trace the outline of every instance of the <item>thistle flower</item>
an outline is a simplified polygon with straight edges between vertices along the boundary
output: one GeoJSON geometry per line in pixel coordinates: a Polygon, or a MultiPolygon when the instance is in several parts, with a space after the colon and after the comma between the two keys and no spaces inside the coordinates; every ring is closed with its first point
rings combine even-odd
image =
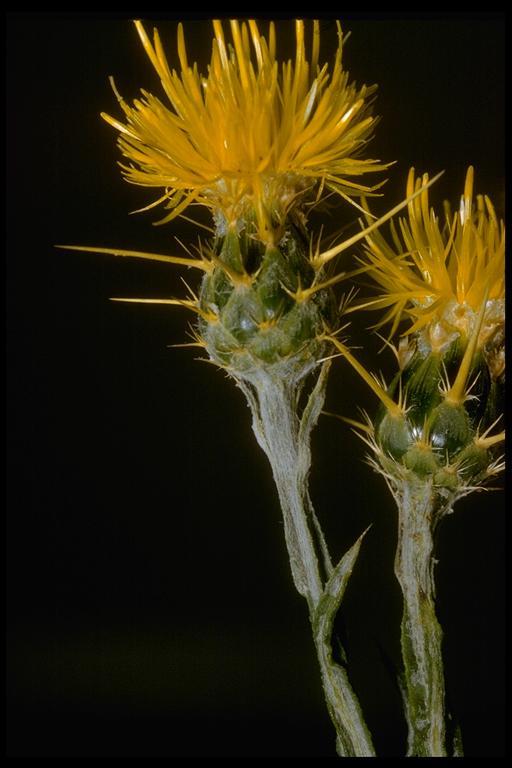
{"type": "MultiPolygon", "coordinates": [[[[389,309],[382,322],[392,321],[392,333],[403,316],[413,319],[400,343],[398,357],[402,369],[398,378],[409,408],[407,419],[414,422],[413,432],[438,448],[444,448],[450,429],[470,440],[482,428],[487,429],[501,413],[505,370],[504,340],[505,230],[503,222],[498,222],[491,200],[480,195],[473,202],[473,167],[467,170],[465,186],[458,212],[452,215],[449,204],[444,203],[445,225],[441,230],[438,218],[428,204],[428,192],[425,188],[409,205],[409,221],[401,220],[402,246],[396,227],[392,227],[393,249],[379,232],[367,236],[366,261],[370,265],[369,273],[385,291],[379,298],[362,306],[389,309]],[[443,440],[436,434],[437,412],[443,413],[443,440]]],[[[408,192],[421,186],[411,169],[408,180],[408,192]]]]}
{"type": "Polygon", "coordinates": [[[504,438],[504,433],[490,434],[502,414],[505,367],[504,344],[504,263],[505,231],[503,223],[498,221],[490,198],[478,196],[475,207],[473,200],[473,170],[470,166],[467,172],[464,192],[458,212],[452,216],[448,202],[444,206],[446,226],[441,230],[435,211],[428,206],[427,175],[415,181],[413,169],[409,174],[407,191],[421,190],[419,195],[408,203],[409,219],[399,221],[403,244],[394,225],[392,229],[393,248],[378,231],[366,235],[366,258],[361,260],[369,266],[368,272],[383,290],[379,298],[362,303],[358,307],[387,308],[387,313],[379,325],[390,320],[393,333],[403,317],[412,320],[394,350],[400,369],[387,390],[337,338],[333,342],[379,397],[382,407],[372,426],[372,446],[388,476],[402,479],[406,470],[432,477],[436,486],[448,488],[458,497],[468,488],[483,484],[497,472],[495,449],[504,438]]]}
{"type": "Polygon", "coordinates": [[[324,189],[334,190],[347,200],[376,190],[349,179],[387,167],[373,160],[358,159],[374,127],[369,100],[376,87],[356,89],[342,68],[342,34],[338,24],[339,43],[332,70],[319,65],[319,23],[314,21],[311,61],[306,60],[303,21],[296,21],[296,64],[276,61],[274,25],[270,25],[268,41],[260,34],[256,22],[231,22],[232,46],[226,43],[221,22],[215,21],[212,57],[206,77],[200,75],[197,65],[189,66],[181,24],[178,29],[178,54],[182,72],[170,71],[157,30],[151,44],[140,21],[135,24],[145,49],[160,78],[171,106],[146,92],[130,108],[114,88],[126,118],[126,125],[107,115],[103,117],[120,132],[119,146],[129,163],[122,166],[127,181],[164,190],[156,204],[164,201],[169,212],[164,222],[182,214],[191,203],[204,204],[212,210],[215,224],[214,238],[183,257],[111,248],[73,248],[115,255],[155,260],[198,269],[204,274],[199,289],[185,299],[119,298],[115,300],[181,305],[193,310],[199,318],[192,345],[206,348],[210,360],[226,370],[245,394],[252,413],[254,434],[270,462],[281,505],[286,540],[294,585],[307,601],[327,705],[337,736],[337,750],[340,755],[374,756],[372,741],[345,669],[334,661],[332,650],[333,623],[363,537],[334,566],[308,492],[308,476],[311,465],[310,436],[323,406],[329,363],[326,330],[336,323],[332,286],[351,273],[327,273],[333,259],[401,209],[404,203],[348,240],[323,252],[306,230],[306,203],[317,203],[324,189]],[[315,383],[305,389],[305,377],[319,368],[315,383]],[[318,565],[319,552],[323,560],[326,581],[318,565]]]}
{"type": "MultiPolygon", "coordinates": [[[[469,167],[458,211],[452,213],[449,203],[445,201],[443,217],[439,217],[429,205],[429,194],[426,188],[408,206],[408,219],[399,220],[400,237],[395,226],[391,226],[392,246],[379,231],[367,237],[366,262],[370,267],[368,273],[383,290],[379,298],[365,305],[375,309],[388,309],[378,326],[391,322],[391,336],[402,319],[412,321],[404,333],[410,335],[417,333],[417,339],[426,351],[443,352],[459,337],[464,345],[470,337],[485,297],[485,309],[477,345],[479,350],[501,332],[504,324],[505,254],[505,233],[503,221],[498,221],[492,202],[487,196],[479,195],[473,200],[474,168],[469,167]]],[[[407,197],[428,179],[428,174],[416,179],[412,168],[407,179],[407,197]]]]}
{"type": "Polygon", "coordinates": [[[158,74],[169,102],[167,106],[146,91],[130,108],[115,90],[126,118],[126,125],[107,115],[102,116],[120,132],[119,145],[128,162],[121,167],[128,182],[165,189],[156,204],[164,201],[169,212],[163,222],[182,214],[191,203],[204,204],[212,210],[216,227],[213,242],[198,245],[198,258],[164,256],[111,249],[88,249],[100,252],[158,260],[199,268],[205,274],[198,292],[185,299],[153,299],[121,298],[116,300],[183,305],[199,315],[193,343],[206,348],[211,359],[238,379],[252,380],[263,371],[297,382],[318,364],[325,351],[324,330],[334,322],[331,286],[351,274],[326,275],[325,267],[341,248],[321,254],[306,230],[305,202],[316,203],[324,189],[336,190],[344,199],[371,193],[374,189],[347,178],[387,168],[377,161],[358,158],[371,135],[376,120],[371,115],[371,98],[376,86],[356,88],[342,68],[343,36],[338,23],[338,46],[332,69],[319,65],[320,35],[318,22],[313,22],[311,60],[306,58],[304,21],[296,21],[296,62],[277,62],[274,24],[270,24],[268,41],[260,32],[255,21],[242,22],[230,21],[232,44],[227,43],[221,21],[213,21],[214,36],[211,59],[206,77],[200,74],[197,64],[189,65],[182,25],[178,27],[178,56],[182,71],[170,70],[157,30],[151,43],[140,21],[135,22],[141,41],[158,74]]]}
{"type": "MultiPolygon", "coordinates": [[[[395,353],[400,369],[388,388],[361,364],[344,343],[331,336],[333,343],[378,396],[381,405],[375,417],[363,425],[352,421],[373,453],[369,463],[384,476],[398,507],[398,539],[394,570],[403,592],[404,608],[401,634],[406,712],[409,727],[408,756],[444,756],[449,752],[445,740],[444,681],[442,654],[442,632],[435,614],[434,561],[434,534],[438,524],[460,498],[486,485],[505,467],[499,452],[506,433],[498,427],[503,414],[504,354],[504,225],[498,222],[490,199],[479,196],[475,208],[472,197],[473,169],[469,168],[459,211],[453,216],[445,203],[445,227],[441,229],[434,211],[429,208],[426,188],[409,205],[409,221],[400,220],[401,237],[392,226],[393,247],[378,233],[367,234],[366,265],[383,292],[378,299],[359,305],[388,310],[382,322],[391,322],[393,334],[402,318],[412,321],[401,339],[395,353]]],[[[411,170],[408,181],[408,193],[422,185],[411,170]]]]}
{"type": "Polygon", "coordinates": [[[169,67],[157,29],[151,42],[140,21],[135,22],[142,44],[162,83],[168,104],[144,90],[131,108],[114,89],[126,119],[125,124],[106,114],[102,116],[120,132],[119,146],[128,163],[121,165],[125,178],[132,183],[164,190],[154,205],[165,202],[169,213],[159,224],[180,215],[192,203],[204,204],[212,210],[219,235],[234,227],[255,229],[262,242],[277,242],[283,234],[283,225],[290,212],[312,197],[315,186],[319,195],[324,188],[335,190],[346,199],[376,190],[351,179],[388,167],[376,161],[358,157],[371,136],[376,120],[371,114],[371,98],[377,86],[356,88],[342,67],[343,35],[338,23],[338,46],[331,72],[327,64],[319,66],[320,32],[318,20],[313,23],[310,61],[306,55],[304,21],[296,21],[296,62],[277,62],[275,27],[270,23],[268,40],[261,34],[256,21],[230,21],[232,43],[227,42],[221,21],[213,21],[214,37],[210,64],[206,75],[201,74],[196,63],[190,66],[182,24],[178,26],[177,47],[181,73],[169,67]]]}

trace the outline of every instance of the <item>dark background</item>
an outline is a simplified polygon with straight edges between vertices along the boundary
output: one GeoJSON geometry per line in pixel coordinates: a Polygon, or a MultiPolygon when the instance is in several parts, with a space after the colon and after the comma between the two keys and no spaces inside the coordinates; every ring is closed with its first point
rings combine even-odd
{"type": "MultiPolygon", "coordinates": [[[[180,274],[193,281],[195,276],[164,265],[54,250],[54,243],[72,243],[177,253],[176,234],[189,243],[196,231],[183,221],[152,228],[159,212],[126,215],[153,199],[152,193],[121,181],[114,131],[99,118],[99,111],[119,112],[106,76],[112,74],[127,101],[143,87],[159,93],[157,80],[129,20],[113,16],[11,14],[8,18],[7,98],[8,242],[7,258],[8,462],[7,548],[8,752],[9,756],[335,757],[333,731],[324,707],[304,603],[293,589],[270,469],[252,437],[249,412],[240,392],[215,367],[195,361],[194,351],[166,347],[186,340],[188,316],[175,308],[120,305],[108,302],[110,295],[173,296],[182,292],[180,274]]],[[[431,197],[459,199],[467,163],[476,165],[476,190],[486,192],[504,213],[504,21],[502,17],[358,17],[348,14],[341,21],[352,33],[343,61],[357,82],[380,83],[376,112],[382,116],[370,155],[399,162],[389,170],[388,197],[375,205],[381,212],[401,199],[409,166],[432,173],[447,170],[431,197]]],[[[392,573],[396,513],[382,479],[364,464],[365,447],[341,422],[324,417],[314,435],[312,493],[336,559],[372,523],[344,602],[344,630],[352,677],[380,755],[404,754],[405,730],[392,667],[399,662],[400,595],[392,573]]],[[[451,709],[461,724],[467,755],[504,755],[504,505],[502,493],[485,493],[463,500],[442,526],[438,547],[438,612],[445,631],[447,688],[451,709]]],[[[348,367],[338,360],[330,381],[327,408],[355,417],[357,404],[373,410],[376,402],[348,367]]],[[[210,24],[190,21],[185,25],[190,56],[205,65],[210,47],[210,24]]],[[[364,315],[353,319],[352,340],[369,363],[377,346],[365,329],[373,318],[364,315]]],[[[169,19],[157,22],[170,59],[174,61],[176,24],[169,19]]],[[[334,23],[323,20],[323,53],[332,54],[337,39],[334,23]]],[[[353,212],[341,203],[331,229],[354,220],[353,212]]],[[[293,50],[290,24],[278,28],[278,40],[293,50]]],[[[381,368],[391,371],[393,362],[383,352],[381,368]]]]}

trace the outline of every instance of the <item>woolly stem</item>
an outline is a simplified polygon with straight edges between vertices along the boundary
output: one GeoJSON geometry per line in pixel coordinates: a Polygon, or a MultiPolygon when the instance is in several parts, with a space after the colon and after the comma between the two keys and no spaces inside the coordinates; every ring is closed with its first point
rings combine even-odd
{"type": "Polygon", "coordinates": [[[306,513],[308,507],[307,484],[307,475],[309,467],[304,465],[304,457],[298,441],[299,422],[293,406],[293,394],[285,383],[273,381],[271,386],[258,387],[259,412],[265,441],[264,449],[270,462],[282,509],[286,538],[295,586],[306,599],[311,610],[318,604],[322,591],[322,586],[317,557],[306,513]]]}
{"type": "MultiPolygon", "coordinates": [[[[253,414],[253,427],[258,443],[266,454],[271,465],[283,515],[285,535],[294,583],[298,592],[307,599],[328,711],[337,733],[337,748],[339,756],[374,756],[375,752],[356,697],[351,687],[345,670],[332,660],[331,635],[316,630],[314,621],[324,590],[312,532],[319,524],[315,518],[308,492],[308,476],[311,464],[309,443],[311,430],[316,422],[324,401],[325,379],[325,368],[300,419],[297,410],[300,385],[262,373],[253,378],[250,386],[244,382],[239,383],[247,398],[253,414]]],[[[322,534],[319,545],[324,557],[326,570],[332,572],[332,567],[322,534]]]]}
{"type": "Polygon", "coordinates": [[[447,755],[445,744],[445,697],[442,652],[442,631],[435,614],[435,590],[433,572],[435,561],[433,555],[434,546],[433,535],[439,515],[438,505],[431,479],[422,479],[412,475],[403,479],[395,494],[399,513],[398,542],[395,561],[395,573],[400,585],[404,600],[401,633],[401,640],[404,669],[404,695],[408,729],[408,756],[439,757],[447,755]]]}

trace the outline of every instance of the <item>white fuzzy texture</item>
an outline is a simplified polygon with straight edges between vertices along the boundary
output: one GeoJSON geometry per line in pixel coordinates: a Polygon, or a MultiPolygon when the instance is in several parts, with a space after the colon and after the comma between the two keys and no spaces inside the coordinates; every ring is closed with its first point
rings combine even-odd
{"type": "MultiPolygon", "coordinates": [[[[238,380],[238,384],[245,394],[253,415],[253,427],[257,440],[270,462],[282,509],[286,542],[295,586],[308,603],[327,706],[337,734],[337,749],[340,756],[374,756],[375,752],[356,697],[352,689],[345,669],[332,660],[332,622],[342,596],[351,569],[345,560],[333,569],[319,524],[315,517],[308,491],[308,476],[311,464],[310,435],[323,407],[328,366],[328,362],[323,367],[300,418],[298,412],[298,400],[304,380],[274,376],[267,371],[258,370],[252,374],[250,383],[238,380]],[[324,590],[311,529],[314,529],[323,555],[325,569],[330,578],[324,590]],[[341,579],[337,594],[330,594],[337,579],[341,579]]],[[[359,546],[353,549],[356,557],[359,546]]],[[[353,554],[352,549],[346,557],[353,554]]]]}
{"type": "Polygon", "coordinates": [[[434,545],[433,538],[434,530],[441,515],[431,478],[422,480],[410,473],[408,478],[403,478],[394,489],[399,511],[398,532],[398,542],[395,561],[395,573],[402,589],[404,604],[402,624],[402,648],[405,676],[405,701],[408,726],[408,756],[438,757],[447,756],[445,741],[445,699],[442,651],[442,630],[436,618],[434,601],[435,593],[433,571],[435,561],[433,555],[434,545]]]}

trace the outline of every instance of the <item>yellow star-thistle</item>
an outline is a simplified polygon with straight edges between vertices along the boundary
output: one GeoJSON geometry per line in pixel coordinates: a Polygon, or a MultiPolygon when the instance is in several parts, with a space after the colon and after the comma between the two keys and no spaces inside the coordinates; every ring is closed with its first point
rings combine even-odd
{"type": "MultiPolygon", "coordinates": [[[[473,199],[473,167],[468,167],[464,190],[458,211],[453,214],[448,203],[444,202],[444,218],[442,222],[430,206],[426,187],[408,206],[408,219],[399,220],[400,237],[396,227],[391,226],[392,246],[378,230],[366,237],[366,263],[369,274],[383,290],[378,298],[359,306],[388,310],[379,326],[391,321],[393,334],[403,318],[413,321],[404,334],[419,332],[433,350],[442,349],[459,336],[466,340],[470,337],[484,302],[485,308],[477,348],[481,348],[504,324],[505,258],[505,229],[503,221],[498,221],[493,205],[487,196],[478,195],[473,199]]],[[[407,197],[428,180],[428,175],[415,179],[414,169],[410,169],[407,183],[407,197]]]]}
{"type": "Polygon", "coordinates": [[[232,43],[227,42],[221,21],[213,21],[214,35],[211,58],[206,77],[201,74],[196,63],[189,65],[182,24],[178,25],[177,48],[181,72],[170,69],[157,29],[151,42],[140,21],[135,22],[143,46],[161,81],[169,104],[146,92],[129,107],[113,86],[126,119],[125,124],[104,113],[103,118],[120,132],[119,147],[129,164],[121,164],[126,181],[143,186],[162,188],[163,194],[153,205],[164,202],[169,212],[160,224],[179,215],[192,203],[204,204],[212,210],[220,235],[229,227],[254,223],[260,240],[274,242],[288,213],[306,199],[308,193],[334,190],[347,199],[374,191],[379,185],[368,187],[349,178],[387,168],[378,161],[358,158],[371,136],[376,120],[371,114],[371,98],[377,86],[356,88],[342,67],[343,36],[338,23],[338,46],[332,68],[319,65],[320,32],[317,20],[313,24],[310,62],[306,57],[304,21],[296,21],[296,61],[277,62],[275,27],[270,23],[268,40],[260,33],[256,21],[230,21],[232,43]]]}

